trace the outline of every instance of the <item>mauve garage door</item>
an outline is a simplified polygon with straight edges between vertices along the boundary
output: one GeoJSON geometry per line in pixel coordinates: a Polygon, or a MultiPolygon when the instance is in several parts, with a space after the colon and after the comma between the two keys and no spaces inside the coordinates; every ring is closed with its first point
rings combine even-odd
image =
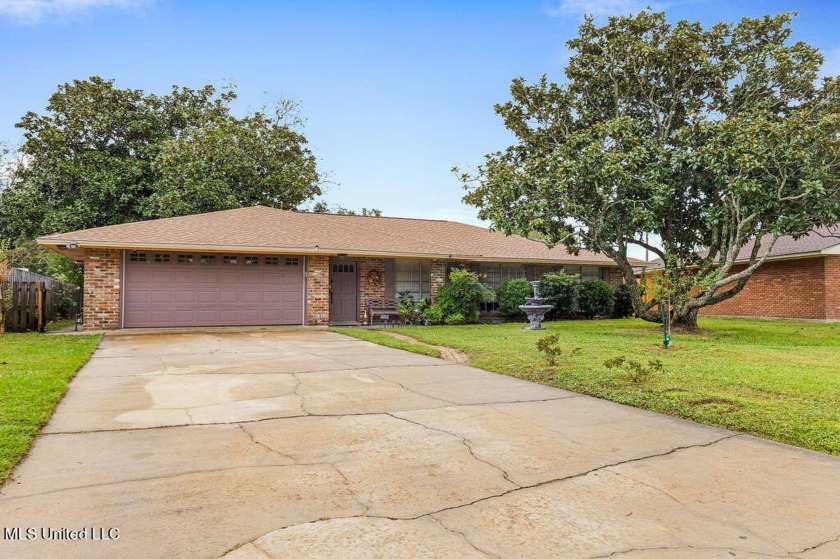
{"type": "Polygon", "coordinates": [[[206,254],[166,253],[146,251],[125,253],[124,296],[124,327],[210,326],[223,326],[301,324],[303,319],[303,257],[278,255],[206,254]]]}

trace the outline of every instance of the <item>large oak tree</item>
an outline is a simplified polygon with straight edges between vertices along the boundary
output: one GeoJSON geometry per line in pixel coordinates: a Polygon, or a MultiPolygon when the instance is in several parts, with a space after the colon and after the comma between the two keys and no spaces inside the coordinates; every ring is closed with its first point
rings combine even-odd
{"type": "Polygon", "coordinates": [[[664,13],[642,12],[634,16],[612,17],[601,27],[588,17],[568,45],[572,53],[562,86],[543,78],[532,84],[516,78],[511,87],[512,99],[494,108],[517,141],[506,150],[488,155],[476,172],[460,174],[468,190],[465,201],[480,208],[480,215],[505,232],[536,233],[550,243],[563,243],[573,251],[582,247],[602,252],[617,262],[630,289],[636,315],[652,322],[661,318],[654,308],[660,298],[645,302],[627,251],[634,244],[656,253],[664,264],[664,285],[676,323],[695,327],[699,309],[737,295],[781,235],[801,236],[814,228],[840,222],[840,79],[817,77],[824,59],[815,47],[791,40],[791,13],[705,27],[687,20],[669,24],[664,13]],[[738,252],[752,239],[758,239],[745,264],[736,263],[738,252]],[[661,247],[646,243],[646,232],[661,237],[661,247]]]}
{"type": "Polygon", "coordinates": [[[299,129],[293,105],[282,101],[275,111],[256,111],[237,119],[229,109],[236,96],[232,89],[219,90],[210,84],[199,89],[174,86],[168,94],[160,95],[115,87],[114,81],[94,77],[58,86],[43,113],[27,112],[17,125],[23,132],[23,144],[7,185],[0,187],[0,238],[25,239],[42,234],[259,204],[292,209],[322,193],[315,159],[299,129]]]}

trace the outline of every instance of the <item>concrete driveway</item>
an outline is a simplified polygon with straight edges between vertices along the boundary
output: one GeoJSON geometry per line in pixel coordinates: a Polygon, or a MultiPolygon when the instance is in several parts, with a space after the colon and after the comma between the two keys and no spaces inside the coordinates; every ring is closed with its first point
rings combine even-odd
{"type": "Polygon", "coordinates": [[[89,364],[79,373],[46,429],[0,495],[0,557],[226,557],[230,558],[599,557],[647,558],[700,557],[840,557],[840,459],[602,401],[431,358],[385,348],[324,331],[296,329],[107,335],[89,364]],[[69,538],[68,530],[82,531],[85,540],[43,539],[42,527],[69,538]],[[36,539],[26,540],[26,528],[36,528],[36,539]],[[22,528],[19,541],[12,540],[14,527],[22,528]]]}

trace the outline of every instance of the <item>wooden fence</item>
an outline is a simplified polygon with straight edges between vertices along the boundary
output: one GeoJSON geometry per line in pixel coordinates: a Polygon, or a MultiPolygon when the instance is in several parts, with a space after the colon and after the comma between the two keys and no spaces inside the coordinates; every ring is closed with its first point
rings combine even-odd
{"type": "Polygon", "coordinates": [[[42,332],[48,322],[61,318],[74,318],[81,312],[82,302],[82,291],[79,286],[59,281],[21,269],[13,269],[10,276],[10,281],[0,287],[3,291],[11,290],[11,308],[6,318],[6,331],[13,332],[38,331],[42,332]]]}

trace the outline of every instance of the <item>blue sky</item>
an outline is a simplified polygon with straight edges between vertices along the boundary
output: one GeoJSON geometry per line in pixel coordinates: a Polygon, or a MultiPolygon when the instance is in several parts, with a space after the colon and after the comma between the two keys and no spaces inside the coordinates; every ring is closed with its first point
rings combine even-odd
{"type": "Polygon", "coordinates": [[[115,79],[118,86],[163,93],[173,84],[193,86],[234,80],[239,90],[238,112],[260,106],[275,95],[298,99],[307,122],[305,132],[323,170],[336,185],[327,192],[326,200],[353,208],[378,207],[387,215],[437,218],[476,222],[474,209],[461,204],[462,188],[449,170],[455,165],[468,168],[481,162],[483,154],[506,147],[511,139],[492,110],[493,103],[505,100],[510,80],[519,75],[533,80],[543,73],[562,81],[566,41],[573,36],[584,12],[609,13],[634,12],[648,4],[665,9],[671,19],[698,19],[706,23],[791,10],[801,12],[795,23],[795,37],[818,45],[828,57],[828,73],[840,73],[840,1],[700,0],[647,2],[631,0],[341,2],[169,0],[0,0],[0,52],[3,60],[0,84],[0,139],[14,145],[21,138],[13,124],[28,110],[41,111],[57,84],[94,75],[115,79]]]}

